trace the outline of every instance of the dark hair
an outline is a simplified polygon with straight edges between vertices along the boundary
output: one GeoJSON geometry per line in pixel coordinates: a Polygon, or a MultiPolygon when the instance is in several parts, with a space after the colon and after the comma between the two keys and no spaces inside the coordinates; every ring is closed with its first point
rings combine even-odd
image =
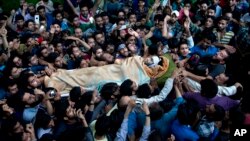
{"type": "Polygon", "coordinates": [[[161,135],[160,132],[161,131],[155,130],[154,129],[148,137],[148,141],[162,141],[161,135]]]}
{"type": "Polygon", "coordinates": [[[180,124],[187,125],[192,124],[192,122],[196,119],[197,115],[197,114],[199,111],[199,106],[198,108],[197,103],[195,103],[192,101],[193,102],[189,101],[187,102],[186,102],[182,104],[179,105],[177,113],[177,117],[180,123],[180,124]]]}
{"type": "Polygon", "coordinates": [[[223,120],[225,115],[225,111],[224,108],[219,105],[215,104],[214,103],[215,112],[213,113],[209,113],[210,116],[209,117],[210,120],[217,121],[223,120]]]}
{"type": "Polygon", "coordinates": [[[103,17],[106,16],[110,17],[109,16],[109,14],[107,12],[103,12],[99,14],[103,17]]]}
{"type": "Polygon", "coordinates": [[[155,14],[154,21],[158,20],[159,21],[164,21],[164,16],[161,14],[157,14],[156,16],[155,14]]]}
{"type": "Polygon", "coordinates": [[[103,49],[99,46],[97,45],[93,47],[92,50],[92,51],[95,55],[98,49],[103,49]]]}
{"type": "Polygon", "coordinates": [[[37,11],[39,12],[39,10],[44,9],[45,11],[45,6],[40,5],[40,6],[37,7],[37,11]]]}
{"type": "Polygon", "coordinates": [[[216,83],[211,79],[205,79],[200,82],[201,86],[201,93],[204,97],[208,98],[212,98],[215,97],[218,92],[218,87],[216,83]]]}
{"type": "Polygon", "coordinates": [[[120,21],[125,21],[125,19],[123,18],[117,18],[116,21],[117,26],[120,21]]]}
{"type": "Polygon", "coordinates": [[[54,52],[51,52],[48,56],[47,61],[50,63],[55,63],[56,58],[59,57],[59,54],[54,52]]]}
{"type": "Polygon", "coordinates": [[[88,105],[90,105],[90,104],[92,97],[94,91],[89,91],[85,92],[81,97],[81,100],[86,101],[84,102],[88,105]]]}
{"type": "Polygon", "coordinates": [[[148,83],[145,83],[141,85],[138,87],[137,93],[137,97],[140,98],[149,98],[151,95],[151,90],[148,83]]]}
{"type": "Polygon", "coordinates": [[[7,20],[7,19],[6,15],[5,15],[1,13],[0,14],[0,20],[7,20]]]}
{"type": "Polygon", "coordinates": [[[202,0],[198,3],[201,5],[201,4],[205,4],[209,5],[207,1],[206,0],[202,0]]]}
{"type": "Polygon", "coordinates": [[[104,114],[105,115],[103,115],[97,119],[95,126],[96,133],[95,134],[99,136],[102,136],[108,133],[110,126],[110,118],[104,114]]]}
{"type": "Polygon", "coordinates": [[[5,119],[2,120],[1,124],[1,128],[3,132],[9,134],[13,133],[13,129],[18,122],[20,122],[14,117],[16,116],[12,116],[12,117],[5,119]]]}
{"type": "Polygon", "coordinates": [[[210,9],[216,12],[216,7],[217,6],[213,5],[209,7],[208,6],[208,11],[210,9]]]}
{"type": "Polygon", "coordinates": [[[36,128],[40,128],[47,129],[49,124],[52,119],[50,116],[50,115],[47,114],[42,111],[41,112],[39,111],[36,115],[36,119],[35,124],[34,124],[36,128]]]}
{"type": "Polygon", "coordinates": [[[37,57],[42,57],[42,52],[44,49],[48,49],[45,47],[40,47],[37,51],[36,53],[37,57]]]}
{"type": "Polygon", "coordinates": [[[151,44],[148,49],[148,53],[151,55],[157,55],[158,53],[158,46],[154,44],[151,44]]]}
{"type": "Polygon", "coordinates": [[[132,95],[132,91],[133,91],[131,87],[133,83],[133,81],[129,79],[125,80],[120,86],[120,96],[131,96],[132,95]]]}
{"type": "Polygon", "coordinates": [[[73,87],[70,91],[69,96],[69,97],[71,101],[76,102],[80,99],[81,93],[81,88],[78,86],[73,87]]]}
{"type": "Polygon", "coordinates": [[[22,20],[24,20],[24,17],[20,14],[19,14],[15,16],[15,21],[22,20]]]}
{"type": "Polygon", "coordinates": [[[222,16],[218,18],[218,22],[222,20],[224,20],[228,22],[230,19],[226,16],[222,16]]]}
{"type": "Polygon", "coordinates": [[[100,91],[101,95],[104,100],[110,100],[112,95],[113,95],[115,91],[119,88],[118,84],[113,82],[109,82],[109,83],[104,84],[101,90],[100,91]]]}
{"type": "Polygon", "coordinates": [[[203,39],[207,39],[211,41],[211,43],[215,42],[216,41],[216,37],[214,33],[211,31],[207,30],[203,30],[201,33],[201,35],[205,35],[203,37],[203,39]]]}
{"type": "Polygon", "coordinates": [[[27,27],[28,27],[29,22],[33,22],[34,24],[34,20],[30,19],[26,21],[25,22],[24,26],[27,27]]]}
{"type": "Polygon", "coordinates": [[[128,14],[128,18],[132,15],[137,15],[133,12],[129,12],[128,14]]]}
{"type": "Polygon", "coordinates": [[[102,15],[100,14],[98,14],[94,16],[95,21],[97,18],[102,18],[102,15]]]}
{"type": "Polygon", "coordinates": [[[161,107],[159,103],[154,103],[150,105],[149,109],[151,114],[150,113],[150,117],[152,121],[160,119],[162,117],[164,113],[164,109],[161,107]]]}

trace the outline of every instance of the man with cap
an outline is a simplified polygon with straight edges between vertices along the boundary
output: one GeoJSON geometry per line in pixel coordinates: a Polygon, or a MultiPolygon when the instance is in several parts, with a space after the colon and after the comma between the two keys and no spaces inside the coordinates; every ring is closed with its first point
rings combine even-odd
{"type": "MultiPolygon", "coordinates": [[[[164,18],[164,23],[162,36],[168,39],[172,39],[170,40],[169,41],[173,43],[177,41],[178,41],[178,38],[179,40],[182,34],[183,30],[183,29],[181,25],[180,25],[178,21],[179,13],[177,10],[174,10],[173,12],[172,10],[171,17],[168,15],[164,18]]],[[[171,45],[168,42],[169,46],[171,45]]],[[[176,42],[175,44],[177,45],[176,42]]]]}
{"type": "Polygon", "coordinates": [[[128,49],[125,44],[124,45],[123,43],[119,45],[117,49],[118,54],[116,55],[115,64],[121,64],[121,63],[125,58],[129,57],[129,53],[128,49]]]}

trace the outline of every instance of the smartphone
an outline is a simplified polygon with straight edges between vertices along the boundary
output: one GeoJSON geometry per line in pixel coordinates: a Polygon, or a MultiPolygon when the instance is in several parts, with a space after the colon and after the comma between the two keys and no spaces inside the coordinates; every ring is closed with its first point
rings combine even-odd
{"type": "Polygon", "coordinates": [[[40,22],[39,15],[35,15],[34,19],[35,17],[35,24],[40,24],[40,22]]]}

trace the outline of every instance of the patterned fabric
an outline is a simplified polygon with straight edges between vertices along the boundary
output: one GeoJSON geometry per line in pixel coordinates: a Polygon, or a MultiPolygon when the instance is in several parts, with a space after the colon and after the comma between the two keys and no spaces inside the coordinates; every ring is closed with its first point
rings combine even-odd
{"type": "Polygon", "coordinates": [[[215,127],[215,123],[213,121],[209,121],[206,117],[207,116],[203,116],[199,123],[197,127],[197,132],[200,137],[204,137],[206,138],[210,136],[214,131],[215,127]]]}
{"type": "Polygon", "coordinates": [[[224,35],[225,36],[220,37],[219,33],[215,28],[213,31],[214,35],[215,34],[217,42],[223,44],[229,44],[230,40],[233,38],[234,34],[235,33],[231,31],[227,31],[224,35]]]}
{"type": "Polygon", "coordinates": [[[236,43],[237,41],[237,45],[242,53],[246,53],[250,51],[250,38],[249,38],[250,36],[247,34],[249,33],[248,30],[250,30],[246,27],[242,28],[241,28],[237,34],[236,38],[237,37],[236,43]]]}

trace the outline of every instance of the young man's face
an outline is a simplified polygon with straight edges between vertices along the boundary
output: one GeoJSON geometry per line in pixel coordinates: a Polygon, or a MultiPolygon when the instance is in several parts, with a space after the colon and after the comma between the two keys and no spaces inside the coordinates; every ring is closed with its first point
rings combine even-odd
{"type": "Polygon", "coordinates": [[[24,20],[17,20],[17,24],[16,22],[18,28],[22,28],[24,25],[24,20]]]}
{"type": "Polygon", "coordinates": [[[35,55],[30,58],[30,62],[31,66],[39,65],[38,64],[38,59],[36,55],[35,55]]]}
{"type": "Polygon", "coordinates": [[[221,31],[225,30],[227,26],[227,21],[225,20],[220,20],[218,24],[218,29],[221,31]]]}
{"type": "Polygon", "coordinates": [[[78,17],[75,17],[73,20],[73,25],[77,27],[80,25],[80,22],[78,17]]]}
{"type": "Polygon", "coordinates": [[[109,17],[108,16],[104,16],[102,17],[104,24],[108,24],[109,22],[109,17]]]}
{"type": "Polygon", "coordinates": [[[8,86],[8,90],[11,95],[13,95],[17,93],[18,92],[18,88],[17,84],[12,85],[14,86],[8,86]]]}
{"type": "Polygon", "coordinates": [[[134,23],[135,24],[137,20],[136,17],[135,13],[134,15],[133,13],[131,16],[130,14],[129,21],[130,23],[134,23]]]}
{"type": "Polygon", "coordinates": [[[95,41],[94,38],[89,38],[87,39],[87,43],[92,49],[95,45],[95,41]]]}
{"type": "Polygon", "coordinates": [[[212,27],[213,25],[213,20],[211,18],[207,18],[205,22],[205,27],[208,28],[212,27]]]}
{"type": "Polygon", "coordinates": [[[237,0],[228,0],[229,7],[230,6],[235,6],[237,2],[235,1],[237,0]]]}
{"type": "Polygon", "coordinates": [[[74,47],[72,50],[73,56],[76,58],[81,56],[81,52],[79,48],[80,47],[74,47]]]}
{"type": "Polygon", "coordinates": [[[204,4],[201,4],[200,10],[205,12],[206,10],[207,12],[208,5],[206,3],[202,3],[204,4]]]}
{"type": "Polygon", "coordinates": [[[215,11],[212,9],[208,9],[207,14],[209,16],[213,16],[214,18],[215,14],[215,11]]]}
{"type": "Polygon", "coordinates": [[[105,38],[103,34],[98,34],[94,37],[96,38],[96,42],[101,45],[103,45],[105,42],[105,38]]]}
{"type": "Polygon", "coordinates": [[[89,13],[88,9],[89,8],[85,6],[81,8],[81,14],[86,18],[87,18],[89,13]]]}
{"type": "Polygon", "coordinates": [[[36,88],[41,85],[41,81],[34,75],[35,76],[31,76],[28,78],[29,86],[31,86],[32,88],[36,88]]]}
{"type": "Polygon", "coordinates": [[[55,20],[62,21],[63,19],[63,17],[61,13],[58,13],[55,18],[57,19],[55,20]]]}
{"type": "Polygon", "coordinates": [[[45,9],[40,9],[38,12],[41,17],[45,17],[45,9]]]}
{"type": "Polygon", "coordinates": [[[55,29],[55,33],[57,33],[61,32],[61,28],[60,25],[56,24],[53,25],[55,29]]]}
{"type": "Polygon", "coordinates": [[[189,53],[189,49],[187,45],[188,44],[181,44],[179,50],[180,54],[183,56],[187,56],[189,53]]]}
{"type": "Polygon", "coordinates": [[[222,73],[218,75],[215,77],[215,82],[219,85],[224,85],[227,80],[228,82],[229,77],[224,74],[226,73],[222,73]]]}
{"type": "Polygon", "coordinates": [[[61,68],[63,67],[63,62],[61,57],[59,56],[58,56],[55,61],[55,63],[54,63],[56,67],[61,68]]]}
{"type": "Polygon", "coordinates": [[[175,23],[178,19],[179,18],[175,15],[177,14],[172,14],[171,17],[170,21],[173,23],[175,23]]]}
{"type": "Polygon", "coordinates": [[[18,57],[16,57],[13,59],[13,63],[18,67],[22,67],[23,63],[22,64],[22,59],[18,57]]]}
{"type": "Polygon", "coordinates": [[[220,51],[216,53],[217,54],[213,56],[213,59],[217,60],[221,62],[229,56],[230,55],[226,52],[225,48],[224,50],[220,50],[220,51]]]}
{"type": "Polygon", "coordinates": [[[96,25],[101,28],[103,28],[103,21],[102,17],[97,17],[95,20],[96,25]]]}
{"type": "Polygon", "coordinates": [[[75,31],[75,37],[79,38],[80,40],[82,37],[83,33],[81,29],[80,28],[76,28],[75,31]]]}

